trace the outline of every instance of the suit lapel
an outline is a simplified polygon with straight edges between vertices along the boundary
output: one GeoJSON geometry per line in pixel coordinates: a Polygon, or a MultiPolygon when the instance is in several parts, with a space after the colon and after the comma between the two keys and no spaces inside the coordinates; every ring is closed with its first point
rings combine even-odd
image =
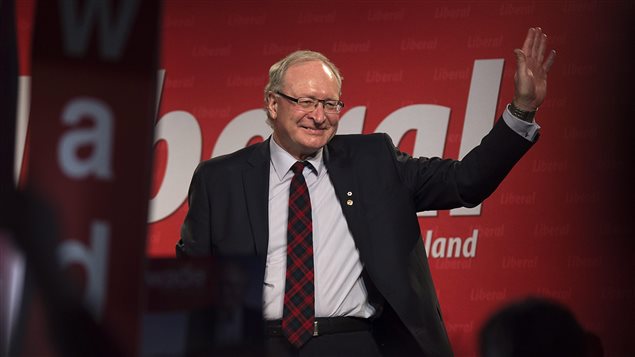
{"type": "MultiPolygon", "coordinates": [[[[370,248],[368,239],[362,239],[370,236],[364,220],[357,177],[359,172],[349,152],[336,137],[324,149],[324,161],[346,220],[358,248],[363,255],[370,254],[370,248]]],[[[252,232],[254,237],[254,242],[256,253],[261,259],[266,260],[268,245],[268,208],[270,161],[269,139],[259,145],[253,152],[243,173],[243,183],[248,214],[252,232]]]]}
{"type": "Polygon", "coordinates": [[[243,182],[248,214],[253,235],[256,253],[264,262],[266,258],[268,246],[268,204],[270,165],[269,138],[259,145],[253,152],[243,173],[243,182]]]}
{"type": "Polygon", "coordinates": [[[368,256],[370,247],[368,239],[363,239],[370,236],[363,216],[359,186],[357,176],[359,172],[349,151],[345,149],[342,145],[337,145],[342,142],[335,137],[325,148],[324,153],[324,161],[327,168],[339,202],[350,230],[357,246],[363,256],[368,256]]]}

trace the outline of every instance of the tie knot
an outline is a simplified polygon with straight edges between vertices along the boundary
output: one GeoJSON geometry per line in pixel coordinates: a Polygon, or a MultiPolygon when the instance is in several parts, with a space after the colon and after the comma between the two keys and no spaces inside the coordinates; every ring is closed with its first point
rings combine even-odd
{"type": "Polygon", "coordinates": [[[310,163],[309,163],[305,161],[296,161],[291,168],[295,175],[301,174],[304,168],[304,167],[308,166],[311,167],[310,163]]]}

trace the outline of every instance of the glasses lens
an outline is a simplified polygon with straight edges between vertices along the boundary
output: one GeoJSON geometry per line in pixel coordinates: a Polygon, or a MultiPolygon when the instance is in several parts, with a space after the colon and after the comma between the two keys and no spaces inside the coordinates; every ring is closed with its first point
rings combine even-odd
{"type": "Polygon", "coordinates": [[[317,107],[318,101],[314,99],[310,98],[298,98],[298,102],[297,100],[298,105],[304,109],[309,110],[313,110],[317,107]]]}
{"type": "Polygon", "coordinates": [[[337,101],[325,101],[324,104],[324,108],[325,112],[332,113],[337,113],[339,112],[341,108],[339,102],[337,101]]]}

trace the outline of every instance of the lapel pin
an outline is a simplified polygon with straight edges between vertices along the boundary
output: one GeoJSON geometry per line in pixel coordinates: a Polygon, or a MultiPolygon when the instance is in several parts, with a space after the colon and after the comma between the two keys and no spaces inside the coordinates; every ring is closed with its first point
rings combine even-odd
{"type": "Polygon", "coordinates": [[[349,201],[348,199],[346,203],[348,206],[352,206],[353,204],[353,200],[349,199],[349,201]]]}
{"type": "Polygon", "coordinates": [[[347,194],[347,196],[351,197],[352,196],[352,192],[350,191],[348,191],[347,194]]]}

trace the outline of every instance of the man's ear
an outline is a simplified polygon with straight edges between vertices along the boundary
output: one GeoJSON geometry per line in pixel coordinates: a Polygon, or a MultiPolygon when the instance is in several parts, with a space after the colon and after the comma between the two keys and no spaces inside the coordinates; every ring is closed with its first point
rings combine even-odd
{"type": "Polygon", "coordinates": [[[267,110],[271,119],[274,120],[277,118],[277,114],[278,100],[277,96],[273,93],[270,92],[267,97],[267,110]]]}

